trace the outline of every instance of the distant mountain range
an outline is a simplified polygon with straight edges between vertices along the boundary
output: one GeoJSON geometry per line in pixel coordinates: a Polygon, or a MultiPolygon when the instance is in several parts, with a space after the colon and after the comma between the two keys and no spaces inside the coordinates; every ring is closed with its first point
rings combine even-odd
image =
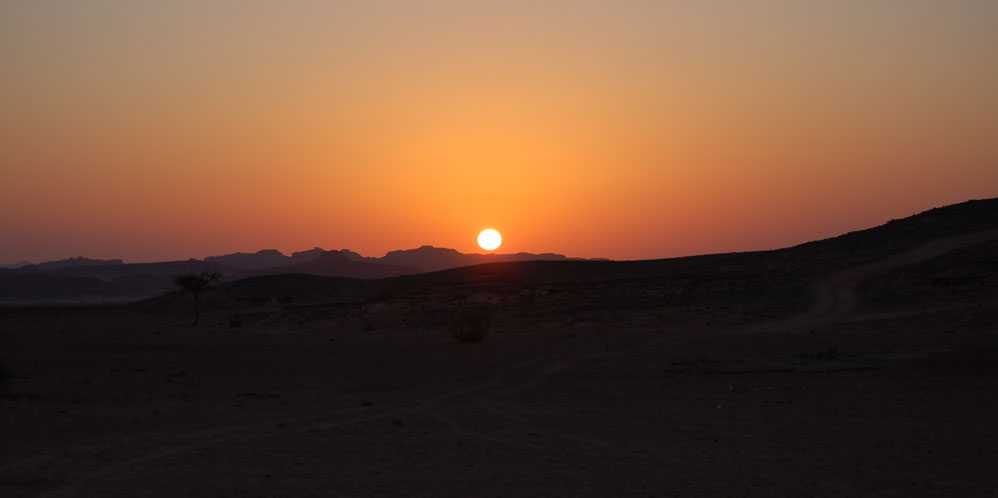
{"type": "MultiPolygon", "coordinates": [[[[635,309],[696,309],[695,314],[713,315],[715,310],[757,310],[756,318],[782,316],[790,310],[803,311],[815,302],[815,284],[835,275],[854,275],[848,269],[877,275],[857,283],[855,290],[880,303],[923,303],[964,302],[974,299],[994,302],[998,285],[998,198],[941,207],[872,228],[778,250],[699,255],[678,258],[624,261],[531,261],[476,265],[378,280],[360,280],[298,275],[261,276],[226,283],[213,290],[220,303],[240,302],[250,307],[260,303],[285,303],[290,306],[333,305],[402,306],[415,316],[440,317],[434,313],[456,304],[499,300],[548,316],[601,309],[624,315],[635,309]],[[869,268],[895,268],[882,276],[869,268]],[[944,252],[963,243],[970,244],[952,252],[944,252]],[[934,258],[914,264],[921,256],[934,258]],[[940,250],[941,256],[924,256],[940,250]]],[[[188,296],[172,295],[153,300],[157,306],[190,306],[188,296]]],[[[410,255],[443,254],[447,251],[409,250],[410,255]]],[[[851,299],[838,294],[834,299],[851,299]]]]}
{"type": "Polygon", "coordinates": [[[392,277],[409,274],[422,273],[422,269],[411,266],[402,266],[382,263],[378,262],[353,259],[341,251],[324,251],[313,258],[303,262],[264,270],[257,273],[277,274],[282,273],[295,273],[325,276],[335,276],[357,278],[381,278],[392,277]]]}
{"type": "Polygon", "coordinates": [[[274,249],[267,249],[252,253],[243,253],[239,252],[218,256],[205,257],[204,261],[244,270],[257,270],[290,266],[305,263],[315,259],[324,253],[323,249],[317,247],[306,251],[294,252],[290,257],[274,249]]]}
{"type": "Polygon", "coordinates": [[[0,265],[0,269],[15,269],[23,267],[32,265],[33,264],[25,260],[20,262],[11,264],[6,264],[0,265]]]}
{"type": "Polygon", "coordinates": [[[356,276],[351,269],[364,273],[370,273],[360,265],[349,265],[347,261],[358,263],[379,265],[382,271],[372,271],[377,274],[385,273],[389,276],[435,271],[484,263],[541,260],[584,260],[584,258],[569,258],[563,255],[551,253],[482,254],[476,253],[466,254],[453,249],[425,245],[415,249],[390,251],[383,257],[367,257],[346,249],[335,251],[325,251],[320,248],[294,253],[289,257],[276,250],[262,250],[255,253],[236,253],[205,258],[205,261],[243,270],[270,270],[283,269],[282,273],[309,273],[322,275],[337,272],[342,267],[342,276],[356,276]],[[321,258],[321,262],[314,261],[321,258]]]}
{"type": "MultiPolygon", "coordinates": [[[[754,275],[769,284],[778,272],[784,272],[791,280],[804,278],[806,272],[852,265],[867,264],[938,239],[982,231],[998,230],[998,198],[961,203],[934,209],[873,228],[779,250],[626,262],[598,262],[554,254],[467,254],[451,249],[429,246],[389,252],[384,257],[366,257],[347,249],[328,251],[318,248],[285,255],[275,250],[230,254],[197,260],[131,264],[120,261],[77,258],[0,269],[0,304],[84,303],[133,301],[174,290],[173,279],[181,274],[210,270],[220,272],[227,283],[242,279],[249,286],[266,286],[278,282],[292,290],[300,280],[314,283],[316,296],[333,289],[339,295],[354,295],[359,287],[368,290],[404,285],[422,285],[438,281],[479,281],[488,276],[524,281],[598,279],[617,277],[687,278],[690,289],[696,288],[702,275],[728,271],[734,267],[751,267],[736,278],[754,275]],[[505,265],[479,266],[484,263],[510,263],[505,265]],[[321,277],[346,277],[342,279],[325,279],[321,277]],[[364,281],[347,279],[386,279],[364,281]]],[[[806,287],[793,292],[806,293],[806,287]]]]}
{"type": "MultiPolygon", "coordinates": [[[[556,261],[571,260],[582,261],[586,258],[570,258],[560,254],[548,253],[535,254],[531,253],[499,254],[481,254],[477,253],[467,254],[461,253],[453,249],[441,248],[425,245],[416,249],[391,251],[381,258],[376,258],[377,262],[396,265],[415,267],[420,269],[424,272],[436,271],[458,267],[489,263],[525,261],[556,261]]],[[[360,257],[355,253],[351,253],[355,257],[360,257]]]]}
{"type": "Polygon", "coordinates": [[[76,257],[57,261],[38,263],[37,268],[41,270],[57,270],[74,267],[87,266],[106,266],[123,265],[122,259],[104,260],[91,259],[80,257],[76,257]]]}
{"type": "Polygon", "coordinates": [[[252,253],[236,253],[182,261],[147,263],[124,263],[121,259],[101,260],[78,257],[36,264],[26,262],[0,267],[0,302],[123,301],[153,296],[173,289],[172,280],[176,275],[207,270],[217,271],[228,281],[254,276],[285,274],[307,274],[319,276],[369,279],[393,277],[441,270],[484,263],[538,260],[581,260],[557,254],[465,254],[455,250],[425,245],[416,249],[392,251],[382,257],[367,257],[346,249],[327,251],[318,247],[286,255],[277,250],[267,249],[252,253]]]}

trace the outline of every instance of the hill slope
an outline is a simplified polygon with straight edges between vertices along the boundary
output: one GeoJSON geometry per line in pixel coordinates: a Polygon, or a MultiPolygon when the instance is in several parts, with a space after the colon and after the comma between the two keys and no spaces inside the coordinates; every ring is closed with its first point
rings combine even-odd
{"type": "MultiPolygon", "coordinates": [[[[539,293],[560,294],[556,300],[563,311],[592,308],[630,309],[698,304],[706,306],[746,307],[773,316],[806,309],[812,303],[815,282],[844,267],[867,264],[940,239],[998,229],[998,198],[933,209],[902,220],[895,220],[878,227],[775,251],[718,254],[657,260],[627,261],[528,261],[483,264],[362,283],[347,279],[310,279],[298,288],[290,288],[283,279],[280,291],[276,289],[272,298],[294,303],[342,302],[342,296],[349,295],[349,299],[427,302],[443,303],[482,293],[513,302],[533,299],[539,293]],[[345,292],[352,287],[359,292],[345,292]]],[[[267,280],[253,279],[252,286],[258,300],[268,300],[267,280]]],[[[245,296],[248,292],[239,281],[227,285],[226,293],[245,296]]],[[[970,251],[979,259],[989,253],[970,251]]]]}
{"type": "MultiPolygon", "coordinates": [[[[304,251],[289,258],[271,250],[251,255],[231,255],[230,262],[241,260],[246,265],[280,256],[281,262],[307,258],[306,262],[250,270],[207,263],[228,278],[230,291],[249,300],[268,301],[276,296],[285,301],[301,303],[364,297],[372,299],[406,295],[481,291],[509,295],[552,284],[575,288],[602,287],[605,296],[581,291],[572,306],[583,307],[597,303],[625,307],[660,306],[693,302],[754,306],[768,303],[774,314],[800,308],[810,301],[814,281],[844,267],[868,264],[938,239],[998,229],[998,199],[986,199],[936,208],[873,228],[779,250],[635,261],[595,261],[573,260],[560,255],[515,254],[511,255],[463,254],[453,250],[425,246],[414,250],[394,251],[381,258],[367,258],[349,251],[304,251]],[[267,275],[298,273],[340,278],[334,280],[304,279],[300,291],[281,285],[281,291],[267,292],[267,275]],[[254,275],[263,277],[253,280],[255,299],[236,289],[243,283],[234,280],[254,275]],[[424,269],[454,265],[460,267],[420,274],[424,269]],[[348,278],[379,279],[374,282],[361,283],[348,278]],[[362,290],[346,292],[350,286],[362,290]]],[[[126,296],[169,291],[174,274],[200,270],[206,263],[193,260],[180,262],[70,266],[46,273],[43,279],[37,267],[0,271],[0,299],[7,301],[126,296]]],[[[989,253],[976,251],[977,258],[987,258],[989,253]]],[[[290,277],[279,278],[285,284],[290,277]]]]}

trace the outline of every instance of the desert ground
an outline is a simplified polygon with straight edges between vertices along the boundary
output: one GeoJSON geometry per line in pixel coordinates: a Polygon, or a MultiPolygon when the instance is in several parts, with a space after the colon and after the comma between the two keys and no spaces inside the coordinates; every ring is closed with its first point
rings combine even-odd
{"type": "Polygon", "coordinates": [[[813,257],[737,255],[675,263],[661,272],[602,263],[594,273],[578,272],[596,263],[545,263],[546,274],[528,263],[498,264],[395,281],[359,298],[259,297],[269,281],[229,285],[208,296],[201,325],[191,327],[191,296],[179,294],[129,306],[10,308],[0,311],[0,357],[13,375],[4,381],[0,412],[0,495],[7,497],[128,496],[278,497],[317,496],[993,496],[998,485],[998,231],[988,230],[936,237],[828,263],[813,257]],[[459,344],[447,326],[458,311],[470,305],[490,310],[489,333],[481,343],[459,344]]]}

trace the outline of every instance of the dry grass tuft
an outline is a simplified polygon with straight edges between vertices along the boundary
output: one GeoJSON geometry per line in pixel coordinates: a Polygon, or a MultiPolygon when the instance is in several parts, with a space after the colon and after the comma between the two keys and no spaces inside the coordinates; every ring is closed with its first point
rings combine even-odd
{"type": "Polygon", "coordinates": [[[461,343],[476,343],[481,342],[488,333],[493,319],[493,311],[491,307],[487,305],[466,307],[459,310],[451,319],[447,326],[456,340],[461,343]]]}

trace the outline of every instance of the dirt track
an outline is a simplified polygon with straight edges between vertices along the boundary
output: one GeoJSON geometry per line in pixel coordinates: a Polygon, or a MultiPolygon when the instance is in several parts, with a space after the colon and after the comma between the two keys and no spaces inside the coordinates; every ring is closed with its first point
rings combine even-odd
{"type": "Polygon", "coordinates": [[[830,323],[854,310],[857,304],[855,290],[857,284],[878,274],[938,257],[953,251],[998,238],[998,230],[990,230],[930,242],[891,257],[875,262],[841,270],[818,282],[813,288],[814,303],[808,312],[799,316],[751,327],[752,331],[769,330],[789,330],[830,323]]]}

